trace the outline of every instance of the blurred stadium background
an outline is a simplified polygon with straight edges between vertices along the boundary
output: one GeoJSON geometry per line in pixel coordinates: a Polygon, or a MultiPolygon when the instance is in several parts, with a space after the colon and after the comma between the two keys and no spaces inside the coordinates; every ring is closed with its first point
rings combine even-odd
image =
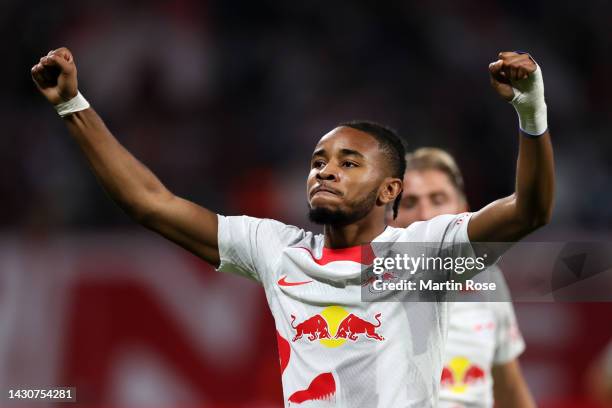
{"type": "MultiPolygon", "coordinates": [[[[537,233],[537,240],[609,240],[612,223],[612,120],[612,64],[611,3],[602,0],[565,3],[547,1],[396,2],[383,5],[370,2],[235,2],[182,0],[173,2],[67,1],[56,2],[3,0],[0,4],[0,30],[3,40],[0,161],[0,387],[74,385],[81,405],[274,407],[282,404],[274,324],[261,289],[247,280],[218,274],[191,255],[136,226],[106,197],[51,107],[38,94],[29,76],[30,67],[51,49],[66,45],[75,53],[81,89],[117,137],[174,192],[222,213],[270,217],[307,227],[304,183],[314,142],[340,120],[371,119],[396,127],[411,149],[426,145],[446,148],[454,154],[464,172],[468,196],[473,209],[512,192],[517,145],[515,112],[490,91],[486,68],[500,50],[529,50],[543,66],[557,165],[557,201],[553,223],[537,233]]],[[[589,407],[587,369],[612,337],[612,303],[519,303],[515,306],[528,349],[521,359],[528,384],[542,407],[589,407]]]]}

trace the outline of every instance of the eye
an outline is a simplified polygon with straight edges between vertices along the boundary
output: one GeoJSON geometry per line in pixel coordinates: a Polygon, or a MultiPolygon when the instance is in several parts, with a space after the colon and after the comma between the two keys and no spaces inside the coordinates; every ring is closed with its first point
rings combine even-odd
{"type": "Polygon", "coordinates": [[[358,167],[358,164],[354,162],[348,161],[344,161],[342,164],[343,167],[351,168],[356,167],[358,167]]]}
{"type": "Polygon", "coordinates": [[[436,194],[434,194],[431,198],[432,203],[437,206],[445,205],[448,201],[448,197],[444,194],[440,193],[436,194]]]}
{"type": "Polygon", "coordinates": [[[413,197],[407,197],[406,199],[402,200],[402,206],[407,209],[411,209],[415,207],[417,203],[417,199],[413,197]]]}
{"type": "Polygon", "coordinates": [[[316,168],[317,169],[321,168],[326,165],[325,164],[324,160],[318,159],[319,160],[314,160],[312,163],[312,168],[316,168]]]}

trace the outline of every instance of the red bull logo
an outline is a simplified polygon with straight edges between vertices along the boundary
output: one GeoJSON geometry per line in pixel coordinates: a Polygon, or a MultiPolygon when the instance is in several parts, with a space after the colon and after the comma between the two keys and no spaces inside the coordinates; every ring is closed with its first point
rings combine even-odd
{"type": "Polygon", "coordinates": [[[308,335],[308,340],[312,341],[319,339],[330,338],[329,330],[327,321],[319,314],[311,317],[300,323],[296,327],[294,324],[296,317],[293,315],[291,315],[292,320],[291,325],[294,330],[296,330],[296,334],[292,341],[294,342],[299,339],[304,335],[308,335]]]}
{"type": "Polygon", "coordinates": [[[320,313],[308,318],[295,326],[296,315],[291,315],[291,326],[297,332],[291,341],[295,342],[307,335],[306,339],[311,342],[317,340],[326,347],[332,348],[341,346],[348,340],[355,342],[363,337],[379,341],[385,338],[375,331],[381,326],[381,313],[377,313],[374,318],[375,323],[349,312],[340,306],[330,306],[323,309],[320,313]]]}
{"type": "Polygon", "coordinates": [[[378,324],[374,324],[359,317],[351,313],[341,322],[334,338],[347,338],[353,341],[357,341],[359,334],[364,334],[366,337],[375,339],[381,341],[385,339],[375,332],[376,328],[380,327],[381,323],[380,319],[381,313],[376,314],[375,318],[378,324]]]}
{"type": "Polygon", "coordinates": [[[480,367],[464,357],[455,357],[449,361],[447,365],[443,369],[441,379],[441,384],[442,388],[448,388],[455,393],[465,393],[469,386],[484,382],[486,374],[484,370],[480,367]]]}
{"type": "Polygon", "coordinates": [[[281,371],[281,375],[283,374],[287,366],[288,366],[291,354],[290,343],[280,334],[278,330],[276,332],[280,366],[281,371]]]}
{"type": "Polygon", "coordinates": [[[322,373],[314,378],[306,389],[300,390],[295,392],[289,397],[288,401],[296,404],[300,404],[307,401],[320,400],[327,400],[332,401],[336,391],[336,385],[332,373],[322,373]]]}
{"type": "Polygon", "coordinates": [[[367,279],[363,280],[361,285],[364,287],[368,286],[373,285],[376,280],[380,280],[381,282],[388,281],[392,281],[397,279],[397,277],[394,273],[390,272],[385,272],[380,275],[376,276],[375,274],[374,276],[370,275],[367,279]]]}

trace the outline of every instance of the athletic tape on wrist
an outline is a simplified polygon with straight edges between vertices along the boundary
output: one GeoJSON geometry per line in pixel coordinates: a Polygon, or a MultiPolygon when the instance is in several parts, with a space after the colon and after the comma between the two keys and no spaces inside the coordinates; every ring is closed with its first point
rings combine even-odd
{"type": "Polygon", "coordinates": [[[91,106],[79,91],[76,96],[69,100],[65,102],[60,103],[54,106],[56,110],[60,117],[64,117],[73,113],[84,110],[91,106]]]}
{"type": "Polygon", "coordinates": [[[514,94],[514,98],[509,102],[514,106],[519,118],[519,126],[521,131],[528,137],[538,137],[545,133],[548,128],[547,119],[547,108],[544,97],[544,86],[542,72],[538,65],[535,70],[527,79],[516,81],[512,81],[512,87],[514,94]]]}

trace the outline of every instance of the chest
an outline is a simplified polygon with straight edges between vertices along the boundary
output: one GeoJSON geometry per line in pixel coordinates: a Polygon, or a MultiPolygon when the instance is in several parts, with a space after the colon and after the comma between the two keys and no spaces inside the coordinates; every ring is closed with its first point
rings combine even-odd
{"type": "Polygon", "coordinates": [[[487,367],[491,366],[495,352],[496,344],[497,323],[494,311],[486,307],[484,303],[468,303],[455,307],[450,307],[446,352],[447,356],[447,360],[460,357],[476,363],[482,367],[487,367]]]}

